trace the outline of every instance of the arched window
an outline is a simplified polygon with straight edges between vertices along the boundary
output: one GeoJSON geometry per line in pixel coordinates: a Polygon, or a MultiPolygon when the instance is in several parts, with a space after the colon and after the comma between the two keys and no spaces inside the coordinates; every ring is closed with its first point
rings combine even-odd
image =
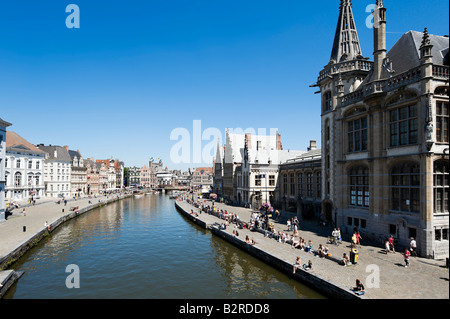
{"type": "Polygon", "coordinates": [[[350,192],[350,205],[354,206],[365,207],[369,207],[370,203],[369,180],[369,169],[365,167],[354,167],[349,170],[350,192]]]}
{"type": "Polygon", "coordinates": [[[18,172],[16,174],[15,172],[14,179],[14,185],[17,187],[22,185],[22,174],[18,172]]]}
{"type": "Polygon", "coordinates": [[[420,210],[420,168],[418,164],[412,163],[402,163],[394,166],[391,172],[392,208],[393,210],[418,213],[420,210]]]}
{"type": "Polygon", "coordinates": [[[434,163],[434,213],[447,213],[448,215],[449,209],[449,164],[447,161],[439,160],[434,163]]]}

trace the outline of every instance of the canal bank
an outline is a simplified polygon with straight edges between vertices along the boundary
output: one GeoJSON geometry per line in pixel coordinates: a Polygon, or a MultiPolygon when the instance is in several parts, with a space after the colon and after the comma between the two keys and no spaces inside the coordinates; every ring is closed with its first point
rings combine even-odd
{"type": "MultiPolygon", "coordinates": [[[[402,252],[392,253],[387,254],[381,244],[367,242],[363,237],[362,244],[358,248],[359,254],[358,263],[346,267],[339,264],[345,252],[348,255],[351,248],[350,237],[344,236],[342,245],[327,244],[327,239],[331,234],[332,228],[322,226],[312,221],[300,220],[299,236],[307,241],[311,240],[315,249],[321,244],[329,246],[330,258],[319,258],[301,249],[292,249],[290,244],[279,243],[275,239],[266,237],[262,234],[245,229],[239,230],[239,242],[233,236],[234,225],[229,226],[226,230],[213,229],[225,220],[205,213],[200,214],[196,217],[191,216],[190,212],[198,213],[199,209],[183,201],[176,201],[183,208],[177,210],[198,224],[203,221],[212,232],[234,242],[250,252],[265,258],[274,263],[274,267],[284,268],[287,273],[291,270],[297,256],[301,258],[302,264],[312,260],[314,270],[298,280],[312,280],[311,287],[319,291],[315,285],[323,285],[320,289],[326,289],[327,283],[339,288],[348,297],[355,298],[349,288],[355,286],[356,279],[360,279],[365,286],[365,292],[364,299],[449,299],[449,272],[444,260],[434,260],[418,257],[410,257],[410,266],[406,269],[402,252]],[[256,245],[248,247],[244,240],[247,235],[256,240],[256,245]],[[272,255],[267,258],[266,253],[272,255]]],[[[238,215],[240,220],[245,222],[249,221],[252,210],[241,207],[231,206],[216,202],[214,206],[217,210],[221,210],[238,215]]],[[[293,236],[293,230],[288,231],[286,221],[296,215],[283,212],[279,220],[271,219],[277,232],[281,231],[293,236]]],[[[201,204],[211,206],[213,202],[202,199],[201,204]]],[[[332,298],[343,298],[338,292],[332,298]]]]}
{"type": "Polygon", "coordinates": [[[9,287],[13,285],[20,277],[22,273],[11,270],[5,270],[12,266],[16,261],[28,251],[35,246],[43,239],[65,222],[92,210],[126,198],[133,195],[127,194],[119,195],[115,194],[114,195],[94,197],[68,201],[66,205],[62,202],[50,201],[34,206],[20,207],[16,209],[7,221],[0,223],[0,299],[5,294],[9,287]]]}
{"type": "MultiPolygon", "coordinates": [[[[175,203],[176,208],[181,214],[194,223],[204,228],[209,230],[215,235],[230,243],[287,275],[291,278],[296,280],[329,297],[343,299],[364,299],[366,296],[359,296],[353,293],[350,289],[330,280],[327,280],[315,272],[298,268],[293,275],[293,260],[286,260],[286,257],[279,253],[280,249],[279,243],[260,235],[256,240],[257,244],[253,245],[248,244],[245,240],[246,236],[253,238],[257,237],[255,233],[245,229],[239,229],[240,236],[236,236],[231,232],[232,226],[227,229],[220,229],[220,220],[216,216],[205,213],[199,214],[196,208],[194,213],[193,206],[185,202],[176,200],[175,203]]],[[[307,261],[303,260],[304,264],[307,261]]]]}

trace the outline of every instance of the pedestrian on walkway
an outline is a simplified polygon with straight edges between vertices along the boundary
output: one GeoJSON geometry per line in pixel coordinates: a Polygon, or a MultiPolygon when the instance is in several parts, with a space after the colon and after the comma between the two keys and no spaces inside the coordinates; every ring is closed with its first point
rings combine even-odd
{"type": "Polygon", "coordinates": [[[360,247],[361,247],[360,242],[360,241],[362,238],[358,230],[356,233],[356,244],[360,247]]]}
{"type": "Polygon", "coordinates": [[[416,248],[417,245],[415,239],[412,237],[411,236],[410,247],[411,255],[417,257],[416,248]]]}
{"type": "Polygon", "coordinates": [[[405,267],[406,269],[409,265],[409,259],[410,255],[411,255],[409,250],[406,247],[404,254],[405,267]]]}
{"type": "Polygon", "coordinates": [[[287,222],[287,230],[290,231],[291,223],[290,219],[288,219],[287,222]]]}
{"type": "Polygon", "coordinates": [[[389,241],[390,251],[393,251],[391,252],[395,253],[395,242],[393,236],[394,235],[390,235],[389,241]]]}

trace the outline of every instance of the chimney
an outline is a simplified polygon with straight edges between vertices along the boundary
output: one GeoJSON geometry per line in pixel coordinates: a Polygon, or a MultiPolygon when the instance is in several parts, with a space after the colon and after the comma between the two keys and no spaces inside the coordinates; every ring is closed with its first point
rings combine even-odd
{"type": "Polygon", "coordinates": [[[317,145],[315,140],[310,140],[310,145],[307,150],[309,151],[314,150],[317,148],[317,145]]]}
{"type": "Polygon", "coordinates": [[[64,146],[64,148],[68,151],[69,151],[69,147],[68,146],[64,146]]]}
{"type": "Polygon", "coordinates": [[[382,76],[383,63],[386,57],[386,8],[385,8],[382,0],[377,0],[375,9],[373,13],[374,17],[374,23],[373,27],[374,33],[374,68],[373,66],[374,74],[374,80],[380,80],[382,76]]]}
{"type": "Polygon", "coordinates": [[[251,141],[251,133],[246,133],[245,136],[245,141],[247,145],[247,148],[250,149],[252,148],[251,141]]]}
{"type": "Polygon", "coordinates": [[[277,130],[276,137],[276,149],[279,150],[283,150],[283,148],[281,142],[281,136],[278,132],[277,130]]]}

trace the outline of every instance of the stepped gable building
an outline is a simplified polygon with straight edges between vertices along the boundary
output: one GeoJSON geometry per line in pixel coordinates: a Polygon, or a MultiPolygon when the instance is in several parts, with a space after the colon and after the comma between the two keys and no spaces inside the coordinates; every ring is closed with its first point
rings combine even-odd
{"type": "Polygon", "coordinates": [[[448,132],[449,110],[449,37],[429,34],[426,28],[423,32],[407,31],[388,52],[386,45],[387,10],[382,0],[377,0],[374,13],[373,47],[373,62],[363,56],[353,15],[351,1],[341,1],[338,23],[330,60],[320,73],[316,84],[321,94],[322,158],[322,217],[335,224],[348,234],[358,229],[364,237],[381,241],[393,234],[400,246],[409,246],[410,237],[417,239],[419,255],[435,258],[448,257],[449,245],[448,239],[449,217],[449,139],[448,132]]]}
{"type": "Polygon", "coordinates": [[[75,150],[69,150],[68,146],[64,146],[68,151],[72,161],[71,168],[71,192],[72,196],[80,196],[87,193],[87,168],[84,162],[84,160],[79,150],[73,151],[75,150]]]}

